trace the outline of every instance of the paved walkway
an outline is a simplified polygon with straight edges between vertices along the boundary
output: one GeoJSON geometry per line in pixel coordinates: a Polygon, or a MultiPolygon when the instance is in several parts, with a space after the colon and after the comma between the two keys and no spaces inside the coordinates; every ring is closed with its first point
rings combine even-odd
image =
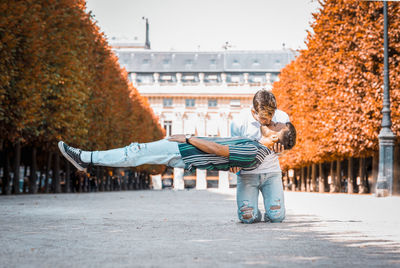
{"type": "Polygon", "coordinates": [[[400,267],[400,198],[395,197],[380,199],[370,196],[335,194],[298,193],[286,192],[287,220],[282,224],[261,223],[249,225],[239,223],[236,216],[235,190],[225,193],[210,191],[174,191],[170,190],[156,191],[138,191],[77,194],[0,196],[0,267],[137,267],[241,267],[246,266],[269,267],[363,267],[367,266],[400,267]]]}

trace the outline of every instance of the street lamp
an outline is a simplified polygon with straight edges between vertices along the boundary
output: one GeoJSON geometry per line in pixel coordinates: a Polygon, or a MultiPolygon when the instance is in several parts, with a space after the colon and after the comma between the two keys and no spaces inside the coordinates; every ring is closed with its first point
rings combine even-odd
{"type": "Polygon", "coordinates": [[[387,2],[383,0],[384,8],[383,6],[384,20],[384,93],[382,115],[383,113],[382,122],[382,128],[378,136],[379,140],[379,170],[375,193],[376,197],[381,197],[390,196],[392,193],[393,176],[394,148],[395,136],[391,129],[390,105],[389,82],[388,48],[388,29],[387,6],[387,2]]]}

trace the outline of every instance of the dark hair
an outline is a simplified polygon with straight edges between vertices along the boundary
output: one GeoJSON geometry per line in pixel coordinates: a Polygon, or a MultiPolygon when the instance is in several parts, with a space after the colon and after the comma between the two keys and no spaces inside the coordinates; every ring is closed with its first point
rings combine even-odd
{"type": "Polygon", "coordinates": [[[275,97],[272,92],[266,90],[266,89],[262,89],[258,91],[254,94],[253,101],[253,107],[257,113],[261,110],[271,109],[275,110],[277,107],[276,101],[275,97]]]}
{"type": "Polygon", "coordinates": [[[293,124],[289,122],[287,123],[286,124],[286,128],[287,129],[283,130],[282,140],[279,140],[279,142],[283,144],[285,150],[289,150],[293,148],[295,146],[296,142],[296,130],[293,124]]]}

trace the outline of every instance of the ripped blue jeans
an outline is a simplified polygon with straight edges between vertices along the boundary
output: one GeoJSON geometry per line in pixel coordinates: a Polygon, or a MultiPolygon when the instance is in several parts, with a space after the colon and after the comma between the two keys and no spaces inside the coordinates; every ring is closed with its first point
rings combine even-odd
{"type": "Polygon", "coordinates": [[[93,151],[92,158],[93,164],[98,165],[114,167],[132,167],[147,164],[160,164],[178,168],[184,168],[185,166],[180,153],[177,142],[172,142],[164,139],[158,141],[147,143],[133,143],[125,147],[103,151],[93,151]]]}
{"type": "Polygon", "coordinates": [[[259,190],[262,194],[265,208],[264,221],[268,222],[282,222],[285,217],[285,212],[284,197],[282,181],[282,174],[278,171],[273,173],[257,174],[242,174],[238,175],[237,188],[237,196],[238,216],[240,221],[244,223],[253,223],[261,221],[261,214],[258,208],[258,202],[259,190]]]}

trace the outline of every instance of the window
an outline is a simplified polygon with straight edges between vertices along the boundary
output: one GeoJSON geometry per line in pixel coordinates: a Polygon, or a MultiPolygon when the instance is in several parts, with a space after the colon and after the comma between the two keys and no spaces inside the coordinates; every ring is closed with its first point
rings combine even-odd
{"type": "Polygon", "coordinates": [[[195,76],[193,75],[185,75],[182,79],[182,80],[191,81],[195,80],[195,76]]]}
{"type": "Polygon", "coordinates": [[[265,83],[266,79],[266,75],[263,73],[250,73],[248,81],[251,83],[265,83]]]}
{"type": "Polygon", "coordinates": [[[146,65],[150,63],[150,60],[148,59],[143,59],[142,64],[145,65],[146,65]]]}
{"type": "Polygon", "coordinates": [[[236,83],[240,82],[240,77],[238,76],[231,76],[231,80],[230,78],[231,82],[236,83]]]}
{"type": "Polygon", "coordinates": [[[172,107],[173,103],[173,102],[172,98],[164,98],[163,101],[163,106],[166,107],[172,107]]]}
{"type": "Polygon", "coordinates": [[[172,135],[172,121],[164,121],[164,128],[166,132],[166,136],[168,137],[172,135]]]}
{"type": "Polygon", "coordinates": [[[138,84],[139,83],[146,84],[150,84],[154,82],[154,79],[153,74],[138,74],[136,78],[138,84]]]}
{"type": "Polygon", "coordinates": [[[232,99],[230,102],[230,106],[233,107],[240,107],[240,100],[238,99],[232,99]]]}
{"type": "Polygon", "coordinates": [[[172,76],[170,75],[162,75],[161,78],[161,80],[168,81],[172,80],[172,76]]]}
{"type": "Polygon", "coordinates": [[[185,65],[189,65],[189,66],[193,64],[193,60],[189,59],[185,60],[185,65]]]}
{"type": "Polygon", "coordinates": [[[211,59],[210,61],[210,65],[216,65],[216,59],[211,59]]]}
{"type": "Polygon", "coordinates": [[[221,81],[221,79],[219,75],[219,74],[212,73],[210,74],[206,74],[204,78],[204,82],[209,83],[217,83],[221,81]]]}
{"type": "Polygon", "coordinates": [[[217,99],[209,99],[208,102],[208,107],[217,107],[217,99]]]}
{"type": "Polygon", "coordinates": [[[239,73],[230,73],[232,74],[227,74],[226,82],[227,81],[229,83],[242,83],[244,82],[244,78],[243,74],[239,73]]]}
{"type": "Polygon", "coordinates": [[[194,107],[195,105],[195,99],[186,99],[186,107],[194,107]]]}

